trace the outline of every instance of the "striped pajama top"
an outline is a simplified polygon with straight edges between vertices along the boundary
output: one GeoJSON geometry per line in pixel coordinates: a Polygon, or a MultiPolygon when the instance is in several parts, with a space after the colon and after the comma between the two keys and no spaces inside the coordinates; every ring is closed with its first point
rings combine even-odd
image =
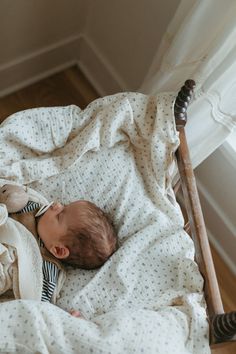
{"type": "MultiPolygon", "coordinates": [[[[41,301],[48,302],[50,302],[57,283],[59,274],[59,270],[57,266],[53,263],[49,261],[43,259],[42,265],[43,279],[43,287],[42,292],[41,301]]],[[[31,212],[41,207],[41,204],[31,201],[29,201],[25,207],[16,213],[18,214],[31,212]]],[[[42,241],[38,236],[38,242],[40,247],[45,247],[42,241]]]]}

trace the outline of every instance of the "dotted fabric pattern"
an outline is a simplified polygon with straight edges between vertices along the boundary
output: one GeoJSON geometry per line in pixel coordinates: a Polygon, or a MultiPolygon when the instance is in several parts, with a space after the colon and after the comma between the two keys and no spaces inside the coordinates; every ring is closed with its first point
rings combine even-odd
{"type": "Polygon", "coordinates": [[[57,302],[58,307],[48,304],[19,300],[0,304],[0,321],[1,326],[0,347],[3,353],[138,353],[188,353],[201,354],[210,353],[208,342],[208,328],[202,290],[203,282],[194,260],[194,249],[192,241],[183,230],[183,219],[170,186],[170,169],[174,153],[179,143],[172,112],[174,95],[165,92],[154,97],[134,93],[122,93],[95,100],[83,111],[75,106],[33,109],[17,113],[7,119],[0,127],[0,177],[29,185],[49,200],[59,200],[65,204],[78,199],[90,200],[106,211],[113,223],[119,238],[120,249],[99,269],[90,271],[68,268],[67,277],[57,302]],[[72,308],[81,311],[84,318],[74,318],[67,313],[72,308]]]}

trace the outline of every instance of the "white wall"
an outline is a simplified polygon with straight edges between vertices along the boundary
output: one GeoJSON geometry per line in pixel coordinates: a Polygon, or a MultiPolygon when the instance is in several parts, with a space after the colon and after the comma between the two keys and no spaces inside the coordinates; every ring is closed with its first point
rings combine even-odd
{"type": "Polygon", "coordinates": [[[135,90],[140,86],[148,70],[160,42],[162,36],[180,1],[180,0],[102,0],[91,2],[88,19],[85,30],[85,34],[90,41],[96,46],[97,50],[108,64],[114,75],[113,75],[122,86],[121,88],[128,90],[135,90]]]}
{"type": "Polygon", "coordinates": [[[56,42],[82,31],[84,27],[87,14],[87,10],[88,2],[81,0],[39,0],[19,0],[15,1],[3,0],[0,3],[0,24],[1,28],[0,41],[1,54],[0,55],[0,65],[8,62],[56,42]]]}
{"type": "Polygon", "coordinates": [[[104,95],[123,90],[134,90],[138,88],[146,74],[164,32],[178,5],[180,0],[49,0],[19,0],[15,1],[1,0],[0,5],[0,96],[7,94],[77,62],[82,69],[95,86],[100,94],[104,95]]]}
{"type": "Polygon", "coordinates": [[[78,45],[78,38],[81,34],[86,22],[89,4],[89,0],[27,0],[19,0],[15,1],[1,0],[0,5],[0,95],[2,96],[52,73],[59,70],[68,65],[77,58],[79,50],[78,45]]]}
{"type": "Polygon", "coordinates": [[[236,151],[231,148],[226,142],[204,161],[195,171],[197,180],[200,197],[204,215],[209,237],[216,248],[235,274],[236,276],[236,190],[235,186],[236,166],[236,151]]]}

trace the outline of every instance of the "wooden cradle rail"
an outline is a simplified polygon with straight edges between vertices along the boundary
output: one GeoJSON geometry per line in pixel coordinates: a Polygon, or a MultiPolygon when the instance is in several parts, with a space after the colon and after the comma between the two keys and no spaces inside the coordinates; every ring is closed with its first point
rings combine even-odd
{"type": "Polygon", "coordinates": [[[216,276],[204,220],[197,190],[196,183],[187,144],[184,127],[187,121],[187,116],[186,111],[196,83],[192,80],[187,80],[179,92],[174,105],[174,112],[177,130],[179,130],[180,144],[176,154],[180,180],[175,189],[181,186],[183,194],[185,206],[188,218],[187,228],[195,244],[195,258],[204,279],[204,291],[207,307],[207,311],[210,328],[210,344],[213,345],[219,343],[233,341],[233,336],[236,335],[236,311],[229,313],[224,313],[223,307],[216,276]]]}

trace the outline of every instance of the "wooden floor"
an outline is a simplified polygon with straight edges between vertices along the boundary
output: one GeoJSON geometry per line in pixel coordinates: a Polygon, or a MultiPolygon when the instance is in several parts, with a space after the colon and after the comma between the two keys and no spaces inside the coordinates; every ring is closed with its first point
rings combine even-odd
{"type": "MultiPolygon", "coordinates": [[[[59,106],[75,104],[83,108],[90,102],[98,97],[98,95],[94,89],[81,72],[75,67],[66,70],[61,73],[55,75],[5,97],[0,99],[0,122],[11,114],[24,109],[46,106],[59,106]]],[[[225,311],[231,311],[236,309],[236,284],[235,277],[229,270],[223,261],[219,256],[216,251],[212,248],[213,257],[225,311]]],[[[212,353],[217,354],[236,354],[236,343],[223,348],[213,349],[212,353]]]]}
{"type": "Polygon", "coordinates": [[[73,104],[77,105],[81,108],[85,108],[88,103],[99,97],[94,89],[81,72],[75,66],[60,73],[54,75],[37,83],[20,90],[3,98],[0,98],[0,122],[11,114],[24,109],[40,107],[55,106],[63,106],[73,104]]]}

